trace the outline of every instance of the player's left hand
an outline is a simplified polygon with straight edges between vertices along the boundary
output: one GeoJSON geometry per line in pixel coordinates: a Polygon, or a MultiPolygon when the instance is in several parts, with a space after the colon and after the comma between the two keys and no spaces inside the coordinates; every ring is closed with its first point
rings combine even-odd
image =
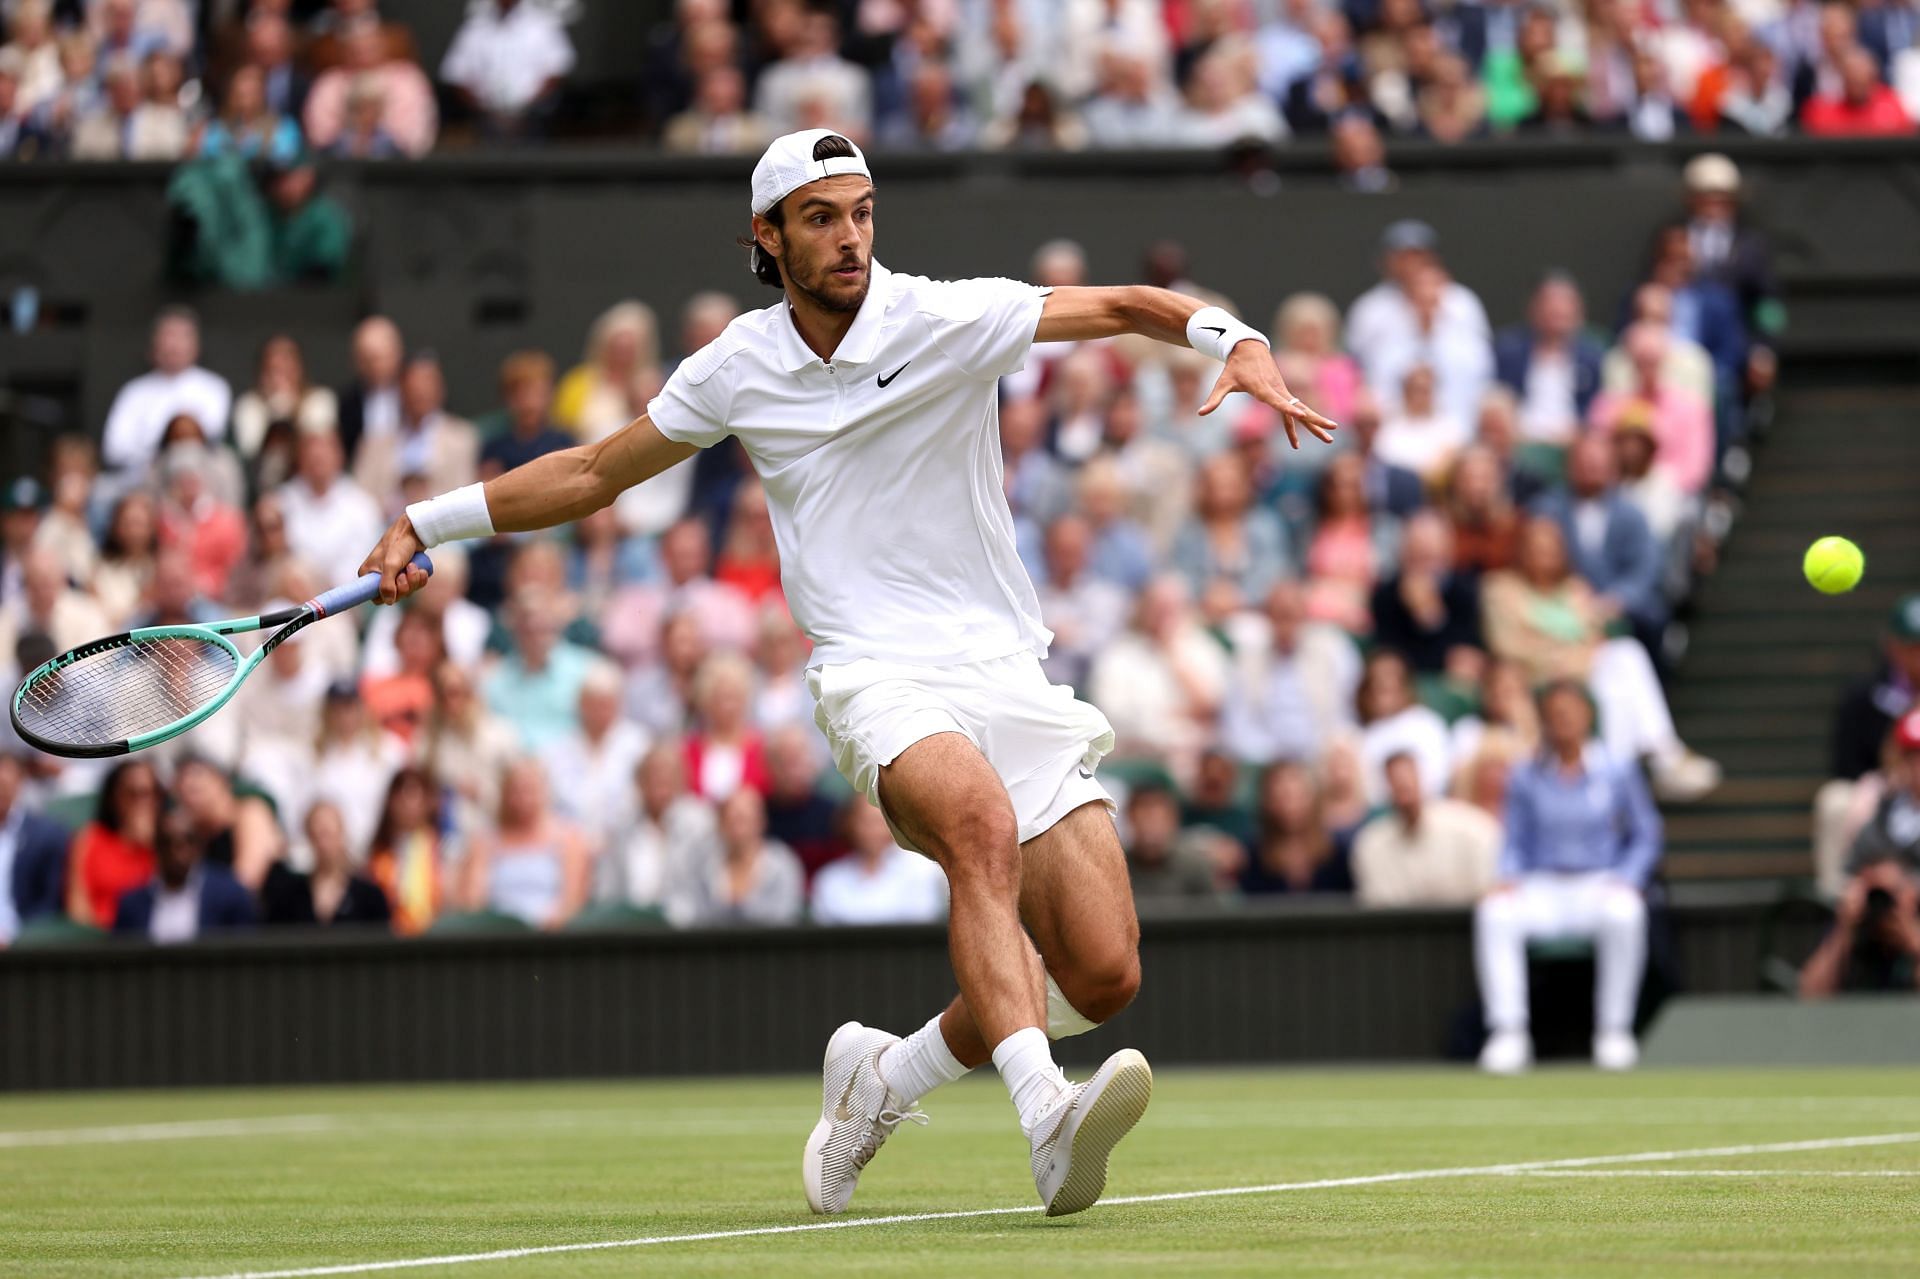
{"type": "Polygon", "coordinates": [[[1230,392],[1246,392],[1278,412],[1291,447],[1299,449],[1298,427],[1303,427],[1322,442],[1330,443],[1338,424],[1312,409],[1290,391],[1275,362],[1271,350],[1260,342],[1249,339],[1238,342],[1229,353],[1229,357],[1206,402],[1199,411],[1201,417],[1211,414],[1230,392]]]}

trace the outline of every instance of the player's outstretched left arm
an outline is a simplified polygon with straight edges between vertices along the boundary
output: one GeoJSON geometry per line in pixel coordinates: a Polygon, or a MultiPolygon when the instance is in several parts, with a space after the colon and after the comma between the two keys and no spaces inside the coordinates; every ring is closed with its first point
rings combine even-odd
{"type": "Polygon", "coordinates": [[[1116,287],[1057,287],[1046,298],[1034,340],[1038,341],[1084,341],[1133,332],[1174,345],[1191,346],[1224,361],[1224,369],[1199,413],[1209,415],[1231,392],[1244,391],[1278,411],[1291,446],[1299,448],[1298,427],[1327,443],[1338,425],[1311,408],[1289,390],[1276,365],[1265,337],[1221,309],[1171,291],[1147,286],[1116,287]]]}
{"type": "Polygon", "coordinates": [[[427,573],[409,564],[414,554],[444,542],[505,532],[533,531],[580,519],[612,503],[620,493],[696,453],[692,444],[669,440],[644,416],[600,441],[550,453],[494,478],[414,505],[396,519],[361,566],[360,573],[379,571],[383,577],[377,603],[393,603],[426,585],[427,573]]]}

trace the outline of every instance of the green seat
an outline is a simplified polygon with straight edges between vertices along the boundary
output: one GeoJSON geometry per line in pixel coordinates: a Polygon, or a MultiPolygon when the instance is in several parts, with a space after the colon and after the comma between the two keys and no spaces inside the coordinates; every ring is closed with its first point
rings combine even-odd
{"type": "Polygon", "coordinates": [[[1530,958],[1542,960],[1573,960],[1591,958],[1596,950],[1593,942],[1590,938],[1567,937],[1560,938],[1535,939],[1528,942],[1527,949],[1530,958]]]}
{"type": "Polygon", "coordinates": [[[823,769],[814,787],[818,794],[832,802],[837,807],[854,797],[855,793],[853,788],[836,768],[823,769]]]}
{"type": "Polygon", "coordinates": [[[457,936],[523,934],[533,931],[530,925],[516,917],[489,911],[444,914],[427,929],[430,936],[457,936]]]}
{"type": "Polygon", "coordinates": [[[567,931],[585,932],[592,931],[642,931],[662,929],[669,926],[663,911],[658,906],[638,907],[619,902],[589,903],[566,924],[567,931]]]}
{"type": "Polygon", "coordinates": [[[1452,682],[1443,675],[1417,675],[1415,682],[1417,700],[1440,715],[1450,725],[1479,709],[1476,690],[1452,682]]]}
{"type": "Polygon", "coordinates": [[[1157,761],[1137,759],[1116,759],[1109,757],[1100,763],[1100,773],[1117,781],[1128,790],[1143,784],[1158,785],[1174,789],[1172,778],[1164,764],[1157,761]]]}
{"type": "Polygon", "coordinates": [[[47,818],[76,832],[93,819],[98,803],[98,793],[88,792],[61,796],[48,800],[42,807],[42,814],[47,818]]]}
{"type": "Polygon", "coordinates": [[[96,945],[107,939],[108,934],[103,930],[71,920],[63,916],[44,916],[23,922],[13,944],[16,949],[50,949],[96,945]]]}

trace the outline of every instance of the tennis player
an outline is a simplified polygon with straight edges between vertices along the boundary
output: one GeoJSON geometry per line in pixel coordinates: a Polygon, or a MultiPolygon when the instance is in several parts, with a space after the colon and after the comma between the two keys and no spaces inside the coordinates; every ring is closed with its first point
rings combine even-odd
{"type": "Polygon", "coordinates": [[[1335,425],[1289,393],[1263,336],[1222,309],[1155,287],[1044,289],[997,277],[947,282],[892,272],[873,259],[875,188],[863,153],[846,138],[818,128],[777,138],[752,173],[750,266],[783,299],[741,318],[679,366],[643,417],[601,442],[547,455],[492,480],[414,504],[389,529],[362,569],[380,571],[382,603],[425,584],[409,557],[446,541],[557,526],[608,506],[622,492],[732,434],[742,442],[766,488],[790,611],[814,644],[807,679],[840,772],[883,811],[901,845],[934,858],[951,884],[950,953],[960,997],[906,1038],[849,1021],[826,1045],[821,1116],[804,1148],[807,1201],[823,1214],[846,1209],[864,1167],[924,1095],[991,1059],[1006,1084],[1030,1144],[1036,1188],[1049,1216],[1082,1211],[1101,1195],[1111,1149],[1143,1114],[1152,1088],[1147,1061],[1131,1048],[1112,1055],[1088,1081],[1070,1084],[1051,1058],[1050,1040],[1085,1032],[1124,1009],[1139,987],[1138,931],[1124,857],[1095,768],[1114,740],[1104,715],[1041,674],[1050,637],[1017,552],[998,448],[997,379],[1022,368],[1031,344],[1138,334],[1204,351],[1226,365],[1201,413],[1241,390],[1276,409],[1295,448],[1300,428],[1324,441],[1335,425]]]}

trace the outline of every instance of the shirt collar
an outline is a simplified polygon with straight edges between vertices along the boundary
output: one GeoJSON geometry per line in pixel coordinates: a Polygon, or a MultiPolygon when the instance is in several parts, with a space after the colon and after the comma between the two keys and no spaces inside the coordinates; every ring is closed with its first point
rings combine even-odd
{"type": "MultiPolygon", "coordinates": [[[[1583,748],[1577,775],[1584,778],[1592,776],[1602,771],[1609,758],[1604,746],[1598,740],[1589,740],[1583,748]]],[[[1552,779],[1564,776],[1558,756],[1548,747],[1542,745],[1541,766],[1544,773],[1552,779]]]]}
{"type": "MultiPolygon", "coordinates": [[[[833,359],[836,364],[863,364],[871,360],[877,350],[889,300],[891,272],[875,260],[870,260],[869,289],[855,320],[836,348],[833,359]]],[[[825,363],[801,338],[793,321],[791,305],[784,299],[779,303],[780,319],[776,329],[779,358],[786,371],[797,372],[813,363],[825,363]]]]}

